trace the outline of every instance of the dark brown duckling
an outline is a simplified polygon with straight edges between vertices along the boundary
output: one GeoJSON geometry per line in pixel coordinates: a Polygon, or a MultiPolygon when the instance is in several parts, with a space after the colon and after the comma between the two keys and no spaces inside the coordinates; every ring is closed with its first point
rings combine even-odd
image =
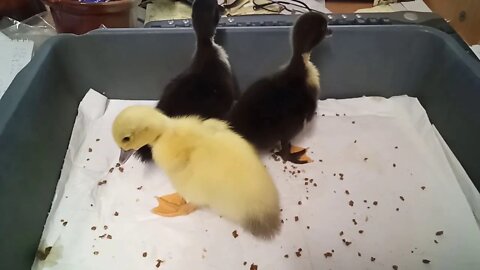
{"type": "MultiPolygon", "coordinates": [[[[193,3],[192,10],[192,24],[197,38],[196,48],[191,65],[184,71],[176,77],[166,86],[162,97],[156,107],[169,117],[192,115],[196,115],[206,119],[211,118],[225,119],[226,116],[232,105],[238,90],[229,64],[228,57],[223,48],[214,42],[214,36],[220,17],[220,11],[216,0],[197,0],[193,3]]],[[[145,162],[150,162],[152,159],[152,154],[149,146],[144,146],[137,151],[135,155],[145,162]]]]}
{"type": "Polygon", "coordinates": [[[319,73],[317,69],[310,61],[310,54],[312,50],[328,33],[326,18],[322,14],[315,12],[308,12],[298,18],[293,28],[292,38],[293,48],[293,54],[289,63],[279,71],[252,84],[235,105],[230,114],[228,119],[233,129],[245,138],[258,149],[267,149],[275,147],[277,143],[281,142],[281,149],[277,154],[285,160],[295,163],[306,163],[299,158],[306,153],[306,148],[291,154],[290,140],[301,131],[305,123],[311,120],[316,109],[320,88],[319,73]]]}

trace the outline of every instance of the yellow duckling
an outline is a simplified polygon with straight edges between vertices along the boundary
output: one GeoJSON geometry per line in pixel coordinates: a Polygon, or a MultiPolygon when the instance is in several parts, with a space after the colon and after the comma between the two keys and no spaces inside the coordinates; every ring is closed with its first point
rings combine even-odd
{"type": "Polygon", "coordinates": [[[114,139],[122,150],[121,159],[127,158],[129,154],[148,144],[152,149],[152,156],[155,163],[162,168],[170,179],[174,187],[181,197],[173,194],[159,198],[159,203],[165,202],[167,206],[159,210],[158,214],[166,216],[173,216],[190,213],[198,207],[208,207],[218,214],[237,223],[255,236],[267,239],[271,238],[280,230],[280,214],[278,192],[270,176],[252,146],[240,136],[231,130],[225,122],[213,119],[205,120],[192,116],[177,118],[169,118],[154,108],[143,106],[133,106],[127,108],[120,113],[114,121],[112,130],[114,139]]]}

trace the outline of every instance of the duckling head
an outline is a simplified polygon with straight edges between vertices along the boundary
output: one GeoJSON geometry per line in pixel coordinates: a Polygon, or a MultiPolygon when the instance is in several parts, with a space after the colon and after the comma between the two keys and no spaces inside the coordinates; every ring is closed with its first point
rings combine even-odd
{"type": "Polygon", "coordinates": [[[292,34],[292,38],[294,53],[299,55],[306,53],[310,53],[317,44],[324,39],[326,35],[330,33],[330,31],[327,27],[328,22],[322,13],[316,12],[308,12],[301,15],[297,20],[293,28],[292,34]]]}
{"type": "Polygon", "coordinates": [[[169,118],[156,109],[148,106],[131,106],[121,111],[113,122],[112,131],[113,137],[116,143],[121,149],[121,153],[119,159],[120,163],[124,164],[134,152],[143,146],[154,143],[163,133],[167,128],[169,118]]]}
{"type": "Polygon", "coordinates": [[[220,19],[220,13],[218,5],[217,0],[194,0],[192,7],[192,25],[197,35],[197,39],[202,40],[210,40],[214,36],[216,28],[220,19]]]}

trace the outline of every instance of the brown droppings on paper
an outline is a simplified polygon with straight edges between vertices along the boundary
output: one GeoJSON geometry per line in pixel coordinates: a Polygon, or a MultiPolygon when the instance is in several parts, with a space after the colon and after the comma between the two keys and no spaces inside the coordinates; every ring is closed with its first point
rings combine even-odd
{"type": "Polygon", "coordinates": [[[295,221],[295,222],[299,221],[299,217],[297,216],[294,217],[295,221]]]}
{"type": "Polygon", "coordinates": [[[435,242],[433,243],[438,244],[438,241],[436,240],[433,241],[435,242]]]}
{"type": "Polygon", "coordinates": [[[377,259],[373,257],[372,256],[370,260],[373,262],[377,259]]]}
{"type": "Polygon", "coordinates": [[[103,230],[105,230],[109,229],[108,228],[107,224],[106,226],[105,224],[103,228],[105,229],[103,230]]]}
{"type": "Polygon", "coordinates": [[[373,205],[377,206],[379,204],[377,203],[379,202],[375,201],[374,200],[373,205]]]}
{"type": "Polygon", "coordinates": [[[362,230],[357,231],[360,233],[358,234],[363,234],[364,231],[362,230]]]}
{"type": "Polygon", "coordinates": [[[91,229],[93,231],[95,231],[96,230],[96,226],[92,226],[91,229]]]}
{"type": "Polygon", "coordinates": [[[111,235],[107,235],[107,239],[111,240],[112,238],[112,236],[111,235]]]}
{"type": "Polygon", "coordinates": [[[142,257],[145,257],[143,258],[147,257],[147,252],[143,252],[142,255],[142,257]]]}
{"type": "Polygon", "coordinates": [[[353,207],[354,203],[351,199],[348,204],[352,207],[353,207]]]}
{"type": "Polygon", "coordinates": [[[250,267],[250,270],[258,270],[258,265],[256,265],[252,263],[250,267]]]}
{"type": "Polygon", "coordinates": [[[299,205],[302,205],[302,202],[300,201],[299,200],[297,204],[299,205]]]}
{"type": "Polygon", "coordinates": [[[285,253],[284,258],[289,258],[289,256],[290,255],[286,254],[285,253]]]}
{"type": "Polygon", "coordinates": [[[425,264],[429,264],[430,262],[431,261],[427,259],[423,259],[422,262],[425,264]]]}
{"type": "Polygon", "coordinates": [[[124,172],[124,168],[122,167],[120,167],[118,168],[121,173],[123,173],[124,172]]]}
{"type": "Polygon", "coordinates": [[[159,259],[157,259],[156,262],[157,262],[155,266],[157,267],[155,268],[159,268],[164,261],[159,259]]]}
{"type": "Polygon", "coordinates": [[[359,252],[357,252],[357,254],[360,258],[361,257],[361,253],[359,252]]]}
{"type": "Polygon", "coordinates": [[[392,165],[395,169],[396,165],[394,162],[392,165]]]}
{"type": "Polygon", "coordinates": [[[327,252],[323,254],[325,255],[324,256],[325,258],[332,257],[332,253],[331,252],[327,252]]]}
{"type": "Polygon", "coordinates": [[[424,190],[427,188],[424,186],[422,186],[421,189],[424,190]]]}
{"type": "Polygon", "coordinates": [[[92,152],[93,151],[92,148],[88,148],[88,152],[92,152]]]}
{"type": "Polygon", "coordinates": [[[340,231],[339,235],[342,236],[343,236],[344,232],[342,231],[340,231]]]}
{"type": "Polygon", "coordinates": [[[65,221],[61,224],[64,226],[66,226],[68,223],[69,222],[65,221]]]}
{"type": "Polygon", "coordinates": [[[345,190],[345,193],[348,195],[351,193],[347,190],[345,190]]]}
{"type": "Polygon", "coordinates": [[[116,210],[114,213],[114,216],[119,216],[119,214],[116,210]]]}
{"type": "Polygon", "coordinates": [[[107,180],[101,180],[103,181],[99,181],[98,184],[100,186],[106,184],[107,184],[107,180]]]}
{"type": "Polygon", "coordinates": [[[398,266],[397,265],[393,265],[392,267],[394,270],[398,270],[398,266]]]}
{"type": "Polygon", "coordinates": [[[434,234],[437,236],[439,236],[443,235],[444,232],[442,231],[438,231],[434,234]]]}
{"type": "Polygon", "coordinates": [[[232,236],[235,238],[237,238],[239,236],[237,230],[235,230],[232,232],[232,236]]]}
{"type": "Polygon", "coordinates": [[[369,159],[365,157],[363,160],[366,161],[369,159]]]}
{"type": "Polygon", "coordinates": [[[114,169],[113,167],[109,169],[109,173],[111,173],[115,170],[114,169]]]}
{"type": "Polygon", "coordinates": [[[398,197],[403,201],[405,200],[403,196],[398,197]]]}
{"type": "Polygon", "coordinates": [[[144,186],[141,186],[137,187],[137,190],[141,190],[143,187],[144,186]]]}
{"type": "Polygon", "coordinates": [[[93,253],[94,255],[98,255],[99,253],[99,251],[94,251],[93,253]]]}
{"type": "Polygon", "coordinates": [[[102,239],[106,237],[106,234],[104,234],[98,237],[102,239]]]}
{"type": "Polygon", "coordinates": [[[354,225],[357,225],[358,224],[356,220],[357,219],[352,219],[352,223],[353,221],[354,225]]]}

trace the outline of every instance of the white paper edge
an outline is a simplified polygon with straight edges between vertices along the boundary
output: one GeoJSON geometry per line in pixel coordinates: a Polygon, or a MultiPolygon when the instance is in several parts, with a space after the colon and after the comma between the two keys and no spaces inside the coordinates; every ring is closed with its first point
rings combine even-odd
{"type": "Polygon", "coordinates": [[[468,175],[458,160],[448,146],[434,125],[431,126],[437,139],[450,165],[458,183],[468,202],[472,210],[472,212],[476,220],[480,229],[480,193],[476,188],[468,175]]]}

